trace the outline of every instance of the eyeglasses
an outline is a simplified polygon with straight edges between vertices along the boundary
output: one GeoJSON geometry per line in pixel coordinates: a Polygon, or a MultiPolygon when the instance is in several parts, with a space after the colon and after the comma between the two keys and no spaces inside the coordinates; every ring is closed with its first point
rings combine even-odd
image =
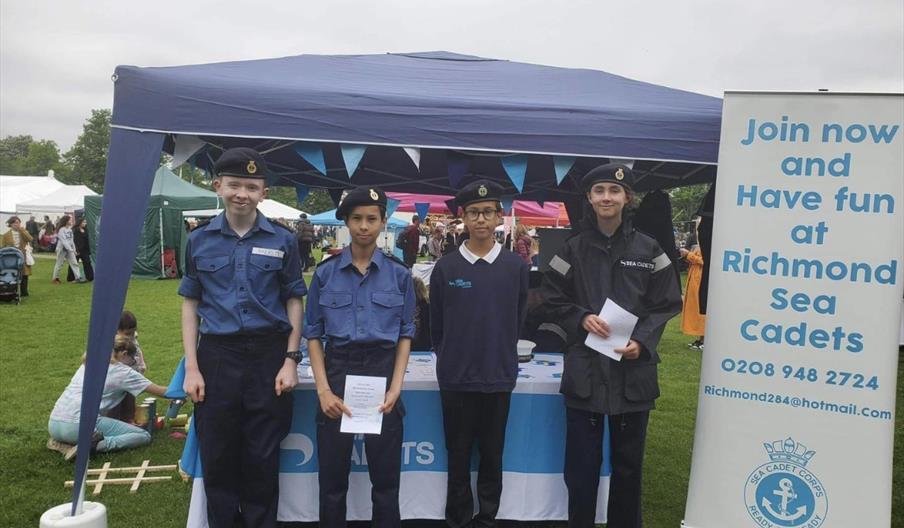
{"type": "Polygon", "coordinates": [[[471,209],[464,210],[465,216],[468,220],[476,221],[482,213],[485,219],[490,220],[494,220],[499,212],[495,209],[490,209],[488,208],[483,210],[471,209]]]}

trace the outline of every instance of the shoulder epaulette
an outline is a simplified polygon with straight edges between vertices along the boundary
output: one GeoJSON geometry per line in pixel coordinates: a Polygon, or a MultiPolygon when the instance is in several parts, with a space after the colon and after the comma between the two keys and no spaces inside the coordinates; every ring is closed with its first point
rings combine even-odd
{"type": "Polygon", "coordinates": [[[403,260],[399,259],[398,257],[393,254],[388,254],[384,252],[384,256],[400,265],[401,265],[407,268],[408,267],[403,260]]]}
{"type": "Polygon", "coordinates": [[[275,221],[271,221],[270,224],[284,229],[288,231],[294,235],[295,233],[291,228],[279,222],[275,221]]]}
{"type": "Polygon", "coordinates": [[[337,254],[329,255],[327,256],[320,261],[320,262],[315,266],[319,268],[322,265],[330,261],[335,257],[341,254],[342,253],[335,253],[337,254]]]}

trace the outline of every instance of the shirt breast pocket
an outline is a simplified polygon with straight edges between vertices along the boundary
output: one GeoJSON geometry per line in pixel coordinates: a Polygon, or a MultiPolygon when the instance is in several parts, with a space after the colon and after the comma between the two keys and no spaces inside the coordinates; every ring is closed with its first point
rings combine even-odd
{"type": "Polygon", "coordinates": [[[227,255],[222,256],[201,256],[195,257],[195,266],[199,276],[199,279],[207,283],[227,288],[232,283],[231,257],[227,255]]]}
{"type": "Polygon", "coordinates": [[[249,259],[250,263],[258,273],[265,273],[278,271],[282,269],[283,265],[282,259],[271,256],[252,254],[249,259]]]}
{"type": "Polygon", "coordinates": [[[374,307],[376,324],[377,323],[381,331],[392,331],[398,328],[400,324],[404,302],[404,298],[401,293],[391,292],[373,292],[371,301],[374,307]]]}
{"type": "Polygon", "coordinates": [[[333,292],[321,291],[318,303],[322,313],[324,322],[324,331],[326,335],[337,337],[349,337],[353,321],[353,315],[351,310],[352,298],[352,294],[345,292],[333,292]]]}

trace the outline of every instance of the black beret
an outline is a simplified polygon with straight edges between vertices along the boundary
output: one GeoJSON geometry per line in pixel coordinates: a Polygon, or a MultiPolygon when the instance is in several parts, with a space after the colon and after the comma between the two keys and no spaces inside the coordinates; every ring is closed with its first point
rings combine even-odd
{"type": "Polygon", "coordinates": [[[374,187],[360,187],[350,190],[340,203],[336,211],[336,218],[339,220],[345,220],[346,216],[357,206],[368,205],[377,205],[385,212],[387,205],[387,196],[381,189],[374,187]]]}
{"type": "Polygon", "coordinates": [[[632,170],[628,167],[622,164],[616,163],[609,163],[595,168],[588,172],[581,180],[581,187],[584,192],[588,192],[594,184],[602,182],[609,182],[618,184],[629,190],[633,190],[635,179],[632,170]]]}
{"type": "Polygon", "coordinates": [[[455,199],[457,206],[463,209],[468,205],[472,203],[486,201],[492,201],[501,202],[503,188],[497,183],[487,180],[478,180],[467,185],[456,194],[455,199]]]}
{"type": "Polygon", "coordinates": [[[227,150],[219,157],[214,166],[214,171],[217,177],[222,176],[230,176],[248,178],[265,179],[268,171],[266,163],[260,153],[253,149],[246,147],[238,147],[227,150]]]}

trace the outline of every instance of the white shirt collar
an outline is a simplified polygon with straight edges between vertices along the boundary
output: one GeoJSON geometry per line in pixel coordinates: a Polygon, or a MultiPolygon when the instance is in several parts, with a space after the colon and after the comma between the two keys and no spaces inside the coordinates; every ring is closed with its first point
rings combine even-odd
{"type": "Polygon", "coordinates": [[[495,241],[493,246],[489,253],[482,257],[479,257],[470,251],[467,247],[467,240],[459,246],[459,250],[462,256],[471,264],[475,264],[477,261],[482,259],[488,263],[492,264],[499,255],[501,253],[502,245],[495,241]]]}

